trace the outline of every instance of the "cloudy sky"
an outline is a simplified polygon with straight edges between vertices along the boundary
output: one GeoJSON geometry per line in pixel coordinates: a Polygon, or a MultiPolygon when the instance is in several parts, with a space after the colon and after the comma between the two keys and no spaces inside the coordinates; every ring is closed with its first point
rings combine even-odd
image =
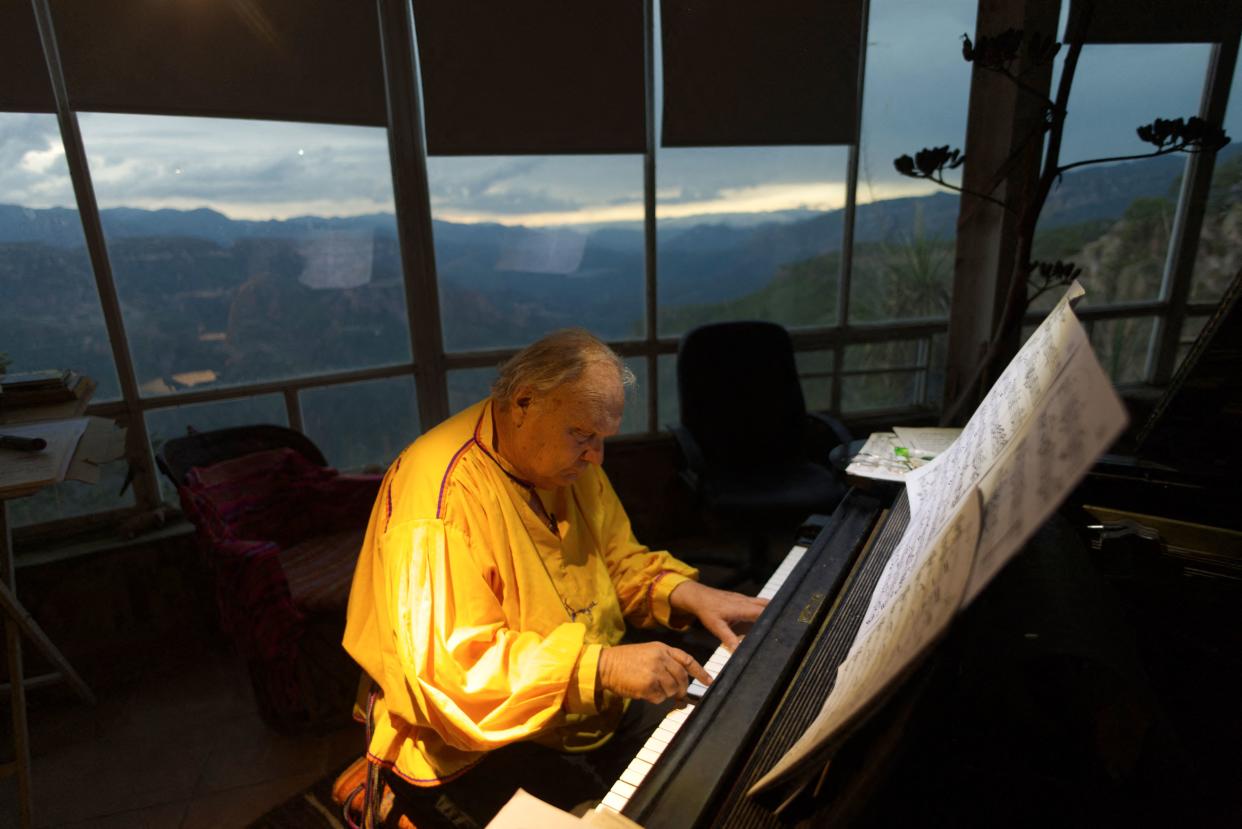
{"type": "MultiPolygon", "coordinates": [[[[381,129],[303,124],[82,113],[79,120],[100,205],[187,209],[208,206],[234,218],[263,219],[307,215],[350,215],[393,210],[386,141],[381,129]]],[[[963,145],[970,67],[961,59],[961,34],[973,31],[974,0],[873,0],[868,45],[859,200],[866,201],[930,192],[931,186],[895,175],[891,159],[928,145],[963,145]]],[[[642,219],[642,160],[634,156],[585,157],[433,158],[428,161],[433,210],[442,220],[554,225],[642,219]]],[[[657,158],[659,215],[667,217],[809,208],[830,209],[843,205],[847,152],[839,147],[661,150],[657,158]]],[[[1206,45],[1087,47],[1080,63],[1066,133],[1064,160],[1145,152],[1133,128],[1158,116],[1185,116],[1196,112],[1209,50],[1206,45]]],[[[0,113],[0,202],[40,207],[73,205],[72,194],[54,117],[0,113]]],[[[1242,133],[1242,96],[1235,81],[1227,128],[1235,137],[1242,133]]]]}

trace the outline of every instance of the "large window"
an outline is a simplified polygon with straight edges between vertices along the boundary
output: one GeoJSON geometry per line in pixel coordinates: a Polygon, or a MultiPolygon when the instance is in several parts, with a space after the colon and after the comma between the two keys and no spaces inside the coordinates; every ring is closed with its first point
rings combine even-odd
{"type": "MultiPolygon", "coordinates": [[[[1070,261],[1083,270],[1080,279],[1087,293],[1081,304],[1093,345],[1113,380],[1120,384],[1145,382],[1151,375],[1160,327],[1152,311],[1163,311],[1172,232],[1187,156],[1179,154],[1159,158],[1087,165],[1067,172],[1051,193],[1041,217],[1035,241],[1035,259],[1070,261]],[[1124,316],[1092,317],[1093,312],[1110,313],[1108,309],[1121,303],[1139,306],[1124,316]]],[[[1211,48],[1205,44],[1090,45],[1084,46],[1074,79],[1060,157],[1060,164],[1149,153],[1153,147],[1138,140],[1136,129],[1159,118],[1186,117],[1197,113],[1211,48]]],[[[1036,307],[1046,308],[1058,298],[1054,292],[1041,297],[1036,307]]],[[[1061,72],[1058,58],[1054,88],[1061,72]]]]}
{"type": "Polygon", "coordinates": [[[582,326],[607,339],[641,337],[644,325],[644,299],[642,158],[630,156],[557,156],[553,157],[434,157],[427,159],[444,344],[449,351],[519,347],[551,331],[571,326],[582,326]]]}
{"type": "Polygon", "coordinates": [[[678,336],[696,325],[730,319],[762,319],[794,327],[833,325],[837,320],[837,286],[840,274],[847,149],[838,147],[704,148],[662,150],[657,157],[657,210],[659,333],[678,336]]]}
{"type": "Polygon", "coordinates": [[[953,276],[953,245],[958,209],[957,195],[930,183],[899,176],[892,161],[927,146],[964,146],[971,71],[957,47],[963,33],[975,31],[975,0],[929,3],[914,0],[872,0],[868,33],[852,275],[850,286],[850,320],[856,322],[948,316],[953,276]]]}
{"type": "Polygon", "coordinates": [[[382,130],[356,127],[90,113],[79,118],[140,391],[144,397],[410,361],[410,342],[394,222],[386,136],[382,130]]]}
{"type": "MultiPolygon", "coordinates": [[[[1159,297],[1185,156],[1175,155],[1148,160],[1082,167],[1068,173],[1050,197],[1040,220],[1040,241],[1052,258],[1071,259],[1083,269],[1084,305],[1100,305],[1159,297]]],[[[1084,47],[1074,79],[1061,154],[1061,163],[1147,153],[1153,148],[1137,139],[1136,128],[1161,118],[1185,117],[1197,111],[1210,47],[1196,44],[1163,45],[1089,45],[1084,47]]]]}
{"type": "Polygon", "coordinates": [[[1190,296],[1191,302],[1218,303],[1223,291],[1242,267],[1242,245],[1238,242],[1242,231],[1242,64],[1234,70],[1224,121],[1225,129],[1233,141],[1217,155],[1198,247],[1190,296]]]}
{"type": "Polygon", "coordinates": [[[97,381],[95,400],[111,400],[121,396],[116,371],[56,119],[52,115],[0,113],[0,298],[0,359],[14,372],[60,367],[78,370],[97,381]]]}
{"type": "MultiPolygon", "coordinates": [[[[120,387],[56,119],[46,114],[0,113],[0,373],[70,367],[97,382],[93,400],[106,401],[120,398],[120,387]]],[[[15,527],[123,508],[135,503],[132,490],[121,492],[126,473],[126,463],[107,464],[98,485],[68,482],[44,489],[37,495],[13,501],[11,517],[15,527]]]]}
{"type": "MultiPolygon", "coordinates": [[[[639,380],[621,429],[628,434],[654,433],[677,418],[675,355],[679,337],[701,323],[745,318],[775,321],[791,329],[808,406],[851,415],[907,416],[935,409],[941,393],[953,272],[957,195],[895,173],[893,158],[929,146],[964,144],[971,66],[961,59],[960,37],[975,30],[975,1],[871,0],[859,122],[809,140],[855,141],[855,145],[783,146],[774,132],[752,146],[663,146],[661,12],[655,7],[651,142],[644,157],[631,139],[612,147],[554,137],[544,153],[530,123],[522,146],[506,147],[504,122],[483,151],[521,155],[469,155],[438,122],[434,157],[411,159],[411,134],[376,126],[90,112],[76,113],[104,238],[88,254],[69,173],[57,120],[53,116],[0,113],[0,283],[10,300],[0,304],[0,350],[15,370],[65,365],[84,371],[99,381],[96,411],[146,429],[153,449],[186,429],[269,421],[301,428],[344,470],[383,466],[423,429],[486,395],[499,363],[518,348],[553,329],[582,325],[618,347],[639,380]],[[133,365],[115,366],[109,332],[125,339],[133,365]],[[109,262],[112,281],[92,272],[91,261],[109,262]],[[408,248],[429,239],[435,257],[408,248]],[[394,200],[394,162],[402,198],[394,200]]],[[[1117,382],[1150,380],[1154,340],[1177,342],[1166,272],[1183,157],[1073,170],[1054,190],[1041,221],[1036,258],[1073,260],[1084,269],[1091,339],[1117,382]]],[[[1190,115],[1197,108],[1211,46],[1088,46],[1079,66],[1061,161],[1144,152],[1132,129],[1155,118],[1190,115]]],[[[1181,341],[1185,343],[1238,265],[1239,152],[1232,146],[1218,157],[1181,341]]],[[[133,503],[132,489],[117,502],[122,463],[84,508],[70,505],[57,489],[22,515],[24,523],[133,503]]],[[[136,458],[143,508],[158,503],[149,458],[136,458]]],[[[422,116],[451,120],[454,110],[437,105],[414,112],[412,131],[422,116]]],[[[738,100],[736,119],[755,118],[759,103],[738,100]]],[[[637,62],[618,84],[642,89],[637,62]]],[[[1233,105],[1225,127],[1237,137],[1242,128],[1233,105]]]]}

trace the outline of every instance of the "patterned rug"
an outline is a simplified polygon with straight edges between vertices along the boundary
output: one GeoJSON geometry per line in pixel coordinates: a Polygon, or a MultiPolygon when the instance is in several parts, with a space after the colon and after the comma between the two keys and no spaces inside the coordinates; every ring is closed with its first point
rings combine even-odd
{"type": "Polygon", "coordinates": [[[334,803],[331,794],[334,781],[350,763],[346,763],[322,778],[305,790],[295,795],[249,824],[248,829],[346,829],[340,807],[334,803]]]}

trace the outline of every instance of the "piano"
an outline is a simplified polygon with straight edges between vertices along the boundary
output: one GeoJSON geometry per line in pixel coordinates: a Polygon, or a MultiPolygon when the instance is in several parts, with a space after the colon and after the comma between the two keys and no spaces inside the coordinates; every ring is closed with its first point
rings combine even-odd
{"type": "Polygon", "coordinates": [[[861,622],[872,591],[909,518],[901,486],[851,490],[818,537],[794,547],[761,592],[771,603],[733,655],[720,649],[705,666],[716,680],[700,699],[670,713],[600,804],[650,829],[736,827],[917,822],[1039,825],[1042,821],[1105,822],[1241,818],[1242,796],[1231,777],[1232,753],[1242,729],[1227,691],[1242,680],[1242,635],[1234,614],[1242,596],[1242,534],[1237,533],[1242,492],[1234,462],[1225,463],[1203,424],[1227,439],[1242,423],[1242,273],[1145,425],[1130,457],[1106,456],[1059,512],[954,625],[946,639],[847,741],[835,756],[818,758],[825,775],[786,805],[776,796],[748,798],[745,791],[785,753],[819,712],[861,622]],[[1092,521],[1099,536],[1134,529],[1138,539],[1157,542],[1159,582],[1137,584],[1127,571],[1117,592],[1090,564],[1083,531],[1092,521]],[[1197,537],[1209,537],[1214,556],[1192,555],[1167,538],[1170,526],[1150,514],[1162,506],[1190,516],[1197,537]],[[1209,656],[1193,663],[1175,652],[1201,640],[1209,656]],[[1221,630],[1187,629],[1186,618],[1221,630]],[[1193,710],[1200,699],[1221,709],[1193,710]],[[1191,563],[1169,569],[1169,556],[1191,563]],[[1192,605],[1182,604],[1191,577],[1192,605]],[[1123,512],[1118,505],[1142,507],[1142,512],[1123,512]],[[1204,585],[1204,574],[1223,577],[1204,585]]]}
{"type": "Polygon", "coordinates": [[[819,710],[831,686],[829,678],[846,653],[865,611],[869,595],[904,527],[908,512],[903,495],[893,503],[893,492],[868,493],[855,489],[846,496],[829,523],[808,546],[795,545],[761,592],[771,603],[733,654],[719,649],[705,666],[715,679],[699,701],[671,712],[604,799],[600,808],[612,808],[646,827],[743,826],[781,825],[767,810],[743,796],[745,791],[794,741],[819,710]]]}

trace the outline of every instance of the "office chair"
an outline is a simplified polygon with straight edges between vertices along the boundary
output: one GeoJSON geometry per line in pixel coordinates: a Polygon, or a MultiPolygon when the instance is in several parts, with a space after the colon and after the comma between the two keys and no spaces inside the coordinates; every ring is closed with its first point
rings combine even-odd
{"type": "Polygon", "coordinates": [[[733,531],[744,533],[748,541],[748,560],[736,579],[762,581],[767,572],[766,552],[769,531],[794,526],[812,514],[830,514],[846,493],[846,486],[829,463],[827,450],[838,444],[849,444],[851,436],[840,422],[823,413],[807,413],[788,332],[780,325],[756,320],[706,324],[687,333],[678,345],[677,370],[680,423],[668,426],[680,447],[684,463],[681,475],[703,509],[733,531]],[[822,457],[808,454],[813,431],[822,440],[822,457]]]}

